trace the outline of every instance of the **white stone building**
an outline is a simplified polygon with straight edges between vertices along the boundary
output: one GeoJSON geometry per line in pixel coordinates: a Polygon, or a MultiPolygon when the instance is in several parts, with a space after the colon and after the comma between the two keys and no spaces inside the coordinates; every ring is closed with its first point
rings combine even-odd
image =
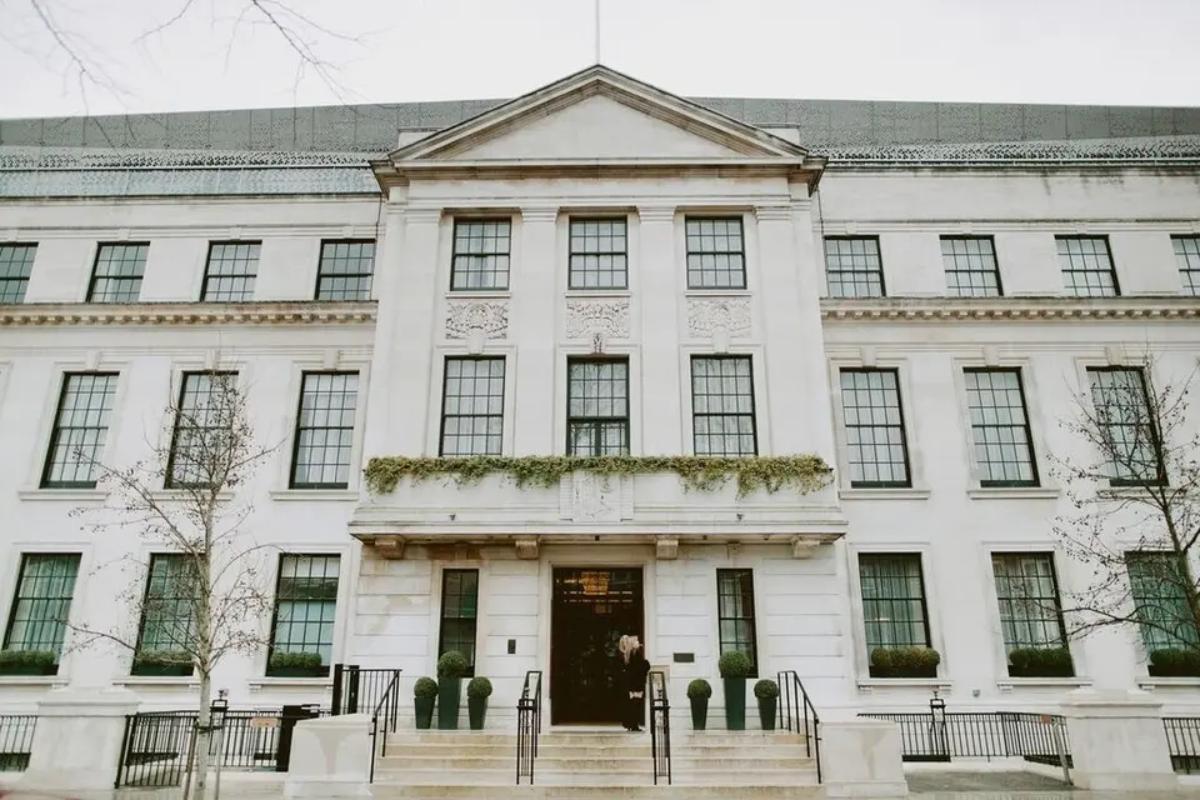
{"type": "MultiPolygon", "coordinates": [[[[796,669],[820,709],[921,708],[934,688],[955,708],[1046,708],[1075,686],[1150,687],[1172,708],[1200,703],[1200,679],[1150,679],[1136,630],[1065,642],[1058,618],[1023,619],[1007,599],[1016,579],[1051,598],[1085,581],[1052,536],[1052,519],[1067,506],[1048,459],[1080,448],[1059,426],[1094,367],[1134,367],[1148,346],[1165,381],[1196,369],[1200,336],[1200,110],[682,99],[599,66],[510,101],[0,122],[0,604],[8,650],[51,649],[60,655],[54,676],[0,676],[0,705],[26,708],[53,686],[130,686],[150,709],[188,704],[195,678],[137,674],[128,650],[72,647],[73,625],[143,626],[114,597],[122,585],[168,563],[132,535],[94,535],[70,511],[106,502],[76,445],[108,464],[132,464],[172,430],[163,409],[215,367],[236,372],[262,440],[283,444],[240,497],[255,506],[246,529],[278,548],[278,623],[268,619],[276,650],[319,652],[324,662],[403,668],[405,703],[414,677],[433,673],[440,650],[460,647],[496,686],[489,725],[506,726],[527,669],[545,671],[552,722],[605,721],[615,713],[604,685],[618,634],[640,632],[652,663],[669,668],[673,704],[686,714],[685,686],[694,676],[716,681],[722,650],[747,649],[761,677],[796,669]],[[372,494],[361,472],[370,457],[475,454],[543,456],[568,454],[819,456],[834,468],[833,483],[815,492],[688,491],[673,473],[599,478],[579,472],[548,489],[493,475],[466,486],[435,479],[372,494]],[[869,649],[889,643],[933,646],[943,658],[934,678],[871,677],[869,649]],[[1070,648],[1072,677],[1011,677],[1009,650],[1060,643],[1070,648]],[[997,404],[1009,425],[972,425],[997,404]],[[121,558],[146,565],[135,577],[114,565],[121,558]]],[[[328,701],[329,677],[271,677],[267,650],[223,662],[214,680],[238,707],[328,701]]]]}

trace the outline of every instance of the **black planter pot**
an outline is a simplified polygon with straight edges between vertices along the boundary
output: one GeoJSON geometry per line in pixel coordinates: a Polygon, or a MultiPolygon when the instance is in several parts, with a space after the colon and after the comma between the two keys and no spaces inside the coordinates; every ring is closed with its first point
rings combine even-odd
{"type": "Polygon", "coordinates": [[[776,713],[777,709],[776,698],[769,699],[771,700],[760,699],[758,702],[758,707],[761,729],[765,731],[771,731],[775,730],[776,722],[776,713]]]}
{"type": "Polygon", "coordinates": [[[432,718],[436,696],[415,696],[414,702],[415,725],[418,730],[429,730],[432,726],[432,718]]]}
{"type": "Polygon", "coordinates": [[[728,730],[745,730],[746,678],[723,678],[725,701],[726,726],[728,730]]]}
{"type": "Polygon", "coordinates": [[[193,675],[193,665],[162,664],[135,664],[131,674],[139,676],[177,676],[184,677],[193,675]]]}
{"type": "Polygon", "coordinates": [[[485,721],[488,704],[488,697],[468,697],[468,702],[469,722],[471,730],[483,730],[485,725],[485,721]]]}
{"type": "Polygon", "coordinates": [[[277,668],[269,671],[269,677],[326,677],[328,674],[328,669],[324,667],[309,668],[305,667],[289,667],[285,668],[277,668]]]}
{"type": "Polygon", "coordinates": [[[694,730],[699,731],[706,730],[706,723],[709,698],[704,697],[698,698],[689,698],[691,707],[691,713],[694,730]]]}
{"type": "Polygon", "coordinates": [[[456,730],[458,726],[458,721],[460,705],[462,678],[441,678],[439,682],[438,701],[438,728],[444,730],[456,730]]]}
{"type": "Polygon", "coordinates": [[[53,675],[57,674],[57,665],[25,664],[7,664],[5,665],[0,665],[0,675],[53,675]]]}
{"type": "Polygon", "coordinates": [[[906,669],[900,669],[889,667],[870,666],[869,671],[872,678],[937,678],[937,666],[931,666],[926,668],[906,669]]]}
{"type": "Polygon", "coordinates": [[[1021,678],[1074,677],[1073,665],[1064,665],[1056,667],[1033,667],[1023,668],[1010,665],[1008,670],[1010,677],[1021,678]]]}

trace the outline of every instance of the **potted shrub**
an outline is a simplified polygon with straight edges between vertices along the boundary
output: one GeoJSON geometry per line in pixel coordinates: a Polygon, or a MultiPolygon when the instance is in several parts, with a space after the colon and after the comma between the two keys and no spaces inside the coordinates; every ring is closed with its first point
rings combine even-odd
{"type": "Polygon", "coordinates": [[[149,650],[136,653],[134,657],[132,674],[140,676],[189,676],[193,674],[193,663],[190,655],[184,651],[162,650],[149,650]]]}
{"type": "Polygon", "coordinates": [[[877,678],[932,678],[937,676],[937,668],[940,662],[940,654],[932,648],[920,646],[904,646],[902,647],[882,647],[874,649],[871,653],[870,676],[877,678]]]}
{"type": "Polygon", "coordinates": [[[466,657],[458,651],[448,651],[439,658],[437,666],[438,678],[438,729],[449,730],[457,729],[460,704],[462,679],[470,667],[466,657]]]}
{"type": "Polygon", "coordinates": [[[485,721],[488,703],[488,699],[494,690],[490,681],[485,677],[473,677],[467,686],[467,693],[470,730],[483,730],[485,726],[485,721]]]}
{"type": "Polygon", "coordinates": [[[324,677],[328,671],[326,667],[322,666],[320,654],[311,652],[277,652],[271,654],[268,664],[268,675],[276,677],[324,677]]]}
{"type": "Polygon", "coordinates": [[[708,705],[712,692],[712,688],[708,681],[703,679],[695,679],[690,682],[687,688],[687,695],[690,700],[693,729],[699,731],[706,730],[706,722],[708,705]]]}
{"type": "Polygon", "coordinates": [[[1181,648],[1165,648],[1152,651],[1150,655],[1149,675],[1159,677],[1200,677],[1200,652],[1181,648]]]}
{"type": "Polygon", "coordinates": [[[728,730],[745,730],[745,687],[746,679],[752,672],[752,665],[748,655],[739,651],[730,651],[720,657],[718,666],[723,682],[725,705],[726,726],[728,730]]]}
{"type": "Polygon", "coordinates": [[[52,651],[32,650],[2,650],[0,654],[0,675],[53,675],[57,673],[57,657],[52,651]]]}
{"type": "Polygon", "coordinates": [[[1070,677],[1074,675],[1072,660],[1068,649],[1064,647],[1051,647],[1047,648],[1017,648],[1009,653],[1009,673],[1011,677],[1070,677]]]}
{"type": "Polygon", "coordinates": [[[770,731],[775,729],[777,700],[779,695],[779,688],[775,681],[770,679],[761,679],[754,685],[754,693],[757,700],[760,721],[762,730],[770,731]]]}
{"type": "Polygon", "coordinates": [[[439,689],[437,682],[428,677],[419,677],[414,685],[414,712],[416,729],[426,730],[431,728],[434,705],[439,689]]]}

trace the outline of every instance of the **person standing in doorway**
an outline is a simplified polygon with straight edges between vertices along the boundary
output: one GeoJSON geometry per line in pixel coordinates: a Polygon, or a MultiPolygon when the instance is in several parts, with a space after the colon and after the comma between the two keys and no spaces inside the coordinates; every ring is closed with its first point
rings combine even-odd
{"type": "Polygon", "coordinates": [[[646,681],[650,666],[638,637],[634,635],[621,636],[618,645],[618,650],[622,659],[623,687],[627,695],[623,723],[626,730],[633,732],[640,732],[646,681]]]}

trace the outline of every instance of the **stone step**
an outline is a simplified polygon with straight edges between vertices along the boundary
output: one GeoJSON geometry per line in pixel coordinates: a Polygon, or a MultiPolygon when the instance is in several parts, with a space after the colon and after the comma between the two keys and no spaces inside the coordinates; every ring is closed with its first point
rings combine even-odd
{"type": "MultiPolygon", "coordinates": [[[[431,756],[422,752],[404,755],[390,755],[377,761],[377,771],[402,772],[411,769],[487,769],[504,770],[515,769],[515,758],[513,754],[480,756],[446,755],[431,756]]],[[[756,754],[751,756],[698,757],[693,755],[672,755],[674,770],[696,770],[719,769],[729,771],[754,771],[766,769],[791,769],[798,770],[815,769],[813,760],[802,757],[761,757],[756,754]]],[[[586,770],[637,771],[648,768],[650,757],[648,752],[629,755],[602,754],[588,757],[539,754],[536,763],[537,770],[571,769],[576,768],[586,770]]]]}
{"type": "MultiPolygon", "coordinates": [[[[761,732],[757,731],[737,732],[715,731],[697,732],[684,730],[671,732],[672,743],[682,746],[694,744],[716,744],[754,746],[764,744],[804,744],[805,736],[783,732],[761,732]]],[[[515,733],[503,733],[460,731],[399,731],[387,735],[389,748],[393,743],[504,745],[515,747],[517,738],[515,733]]],[[[650,744],[650,733],[604,732],[565,732],[553,731],[541,733],[538,744],[581,746],[620,746],[628,744],[650,744]]]]}
{"type": "MultiPolygon", "coordinates": [[[[807,757],[803,744],[789,744],[731,745],[704,742],[697,744],[672,742],[672,757],[719,758],[752,757],[757,758],[788,758],[807,757]]],[[[397,756],[420,756],[432,758],[451,757],[494,757],[515,758],[515,742],[506,744],[456,744],[452,743],[396,742],[389,739],[386,758],[397,756]]],[[[542,739],[539,743],[539,758],[628,758],[649,757],[651,750],[648,742],[604,746],[562,745],[542,739]]]]}
{"type": "Polygon", "coordinates": [[[745,786],[726,781],[720,784],[697,786],[676,783],[670,786],[616,786],[606,782],[590,785],[557,786],[540,784],[533,786],[524,785],[492,786],[460,784],[446,784],[434,786],[405,786],[377,782],[371,790],[374,800],[404,799],[409,800],[819,800],[824,797],[822,788],[817,785],[781,786],[745,786]]]}
{"type": "MultiPolygon", "coordinates": [[[[416,767],[398,770],[376,770],[376,782],[392,785],[435,786],[444,784],[449,777],[457,784],[480,786],[507,786],[515,781],[515,764],[502,767],[476,768],[456,767],[450,772],[443,768],[416,767]]],[[[702,768],[684,769],[673,767],[672,774],[677,783],[702,786],[731,783],[741,786],[791,786],[816,784],[815,769],[759,769],[746,771],[717,768],[702,768]]],[[[579,785],[644,786],[652,784],[652,774],[649,762],[618,769],[585,765],[537,765],[535,772],[537,783],[549,786],[572,786],[579,785]]]]}

